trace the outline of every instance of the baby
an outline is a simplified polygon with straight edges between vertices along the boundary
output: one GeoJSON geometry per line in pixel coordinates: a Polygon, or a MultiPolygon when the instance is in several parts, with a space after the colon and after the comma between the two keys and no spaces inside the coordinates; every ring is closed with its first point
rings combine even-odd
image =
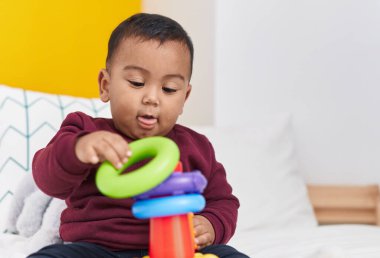
{"type": "Polygon", "coordinates": [[[226,174],[222,164],[216,161],[213,147],[206,137],[176,123],[192,90],[190,82],[194,52],[191,40],[182,27],[172,19],[160,15],[140,13],[133,16],[122,22],[112,33],[109,41],[106,68],[100,71],[98,81],[101,101],[110,102],[112,119],[94,118],[80,112],[70,113],[63,122],[60,129],[47,146],[36,153],[33,162],[33,176],[39,188],[48,195],[65,200],[67,205],[61,216],[60,234],[65,243],[47,246],[29,257],[67,257],[74,258],[97,257],[101,258],[116,257],[141,257],[147,254],[149,235],[149,221],[136,219],[131,212],[131,207],[134,202],[132,198],[120,199],[113,199],[103,196],[96,187],[94,177],[101,162],[108,160],[117,168],[121,168],[131,155],[128,143],[137,139],[153,136],[164,136],[175,141],[180,150],[180,159],[184,171],[200,170],[208,180],[208,184],[203,194],[206,200],[206,205],[203,211],[195,215],[193,221],[194,225],[195,239],[201,253],[210,253],[222,257],[248,257],[226,244],[235,231],[239,203],[226,179],[226,174]]]}

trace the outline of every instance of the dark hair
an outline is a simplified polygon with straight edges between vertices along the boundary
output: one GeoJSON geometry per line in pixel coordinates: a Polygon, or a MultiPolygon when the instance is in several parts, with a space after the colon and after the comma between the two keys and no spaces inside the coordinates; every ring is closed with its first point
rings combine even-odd
{"type": "Polygon", "coordinates": [[[186,32],[179,23],[167,17],[161,15],[155,14],[140,13],[132,16],[122,22],[115,28],[110,37],[108,44],[108,52],[106,60],[107,67],[109,65],[114,53],[122,40],[128,37],[135,37],[140,38],[143,40],[158,40],[162,44],[170,40],[181,42],[188,48],[190,55],[190,77],[192,72],[194,52],[192,41],[186,32]]]}

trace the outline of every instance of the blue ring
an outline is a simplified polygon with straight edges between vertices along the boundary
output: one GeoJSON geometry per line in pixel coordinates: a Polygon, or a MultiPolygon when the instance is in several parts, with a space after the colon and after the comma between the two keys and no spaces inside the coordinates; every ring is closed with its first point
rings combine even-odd
{"type": "Polygon", "coordinates": [[[154,217],[160,217],[177,215],[182,214],[186,214],[190,212],[198,212],[202,210],[205,206],[205,201],[204,197],[200,194],[188,194],[184,195],[180,195],[164,197],[156,198],[146,200],[136,201],[132,207],[132,212],[135,217],[141,219],[146,219],[154,217]]]}

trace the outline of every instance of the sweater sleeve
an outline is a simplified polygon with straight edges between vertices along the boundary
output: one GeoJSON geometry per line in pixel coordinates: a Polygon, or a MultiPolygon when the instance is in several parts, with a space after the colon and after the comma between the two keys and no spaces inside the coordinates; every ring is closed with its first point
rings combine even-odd
{"type": "Polygon", "coordinates": [[[32,167],[32,171],[34,179],[37,185],[44,193],[57,198],[64,199],[71,193],[73,189],[80,185],[87,175],[90,170],[94,165],[82,163],[75,155],[75,145],[78,137],[88,133],[84,128],[83,118],[80,113],[70,113],[63,122],[60,129],[46,147],[40,150],[34,155],[32,167]]]}
{"type": "Polygon", "coordinates": [[[212,146],[210,143],[210,164],[211,172],[208,178],[208,184],[203,194],[206,199],[206,206],[200,214],[208,219],[214,227],[215,235],[214,244],[224,244],[228,242],[235,232],[237,220],[238,209],[240,205],[238,200],[232,193],[232,188],[228,182],[227,182],[225,169],[222,164],[216,161],[214,151],[212,146]]]}

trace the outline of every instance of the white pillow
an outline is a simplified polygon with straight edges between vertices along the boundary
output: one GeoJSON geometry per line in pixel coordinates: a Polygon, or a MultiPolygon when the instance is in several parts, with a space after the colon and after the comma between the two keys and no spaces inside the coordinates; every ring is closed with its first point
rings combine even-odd
{"type": "Polygon", "coordinates": [[[102,117],[110,117],[110,112],[109,105],[104,103],[97,99],[83,98],[43,93],[0,85],[0,227],[4,220],[14,191],[17,185],[24,174],[31,172],[31,163],[35,152],[45,146],[54,135],[59,128],[62,121],[68,113],[76,111],[81,111],[93,116],[102,117]]]}
{"type": "Polygon", "coordinates": [[[233,188],[233,193],[239,198],[241,205],[239,210],[237,232],[254,229],[279,229],[295,227],[316,226],[317,222],[308,197],[306,185],[297,168],[297,163],[291,131],[290,116],[276,116],[266,119],[260,119],[257,123],[242,127],[191,127],[197,131],[206,135],[214,146],[217,160],[223,164],[226,170],[228,179],[233,188]]]}

